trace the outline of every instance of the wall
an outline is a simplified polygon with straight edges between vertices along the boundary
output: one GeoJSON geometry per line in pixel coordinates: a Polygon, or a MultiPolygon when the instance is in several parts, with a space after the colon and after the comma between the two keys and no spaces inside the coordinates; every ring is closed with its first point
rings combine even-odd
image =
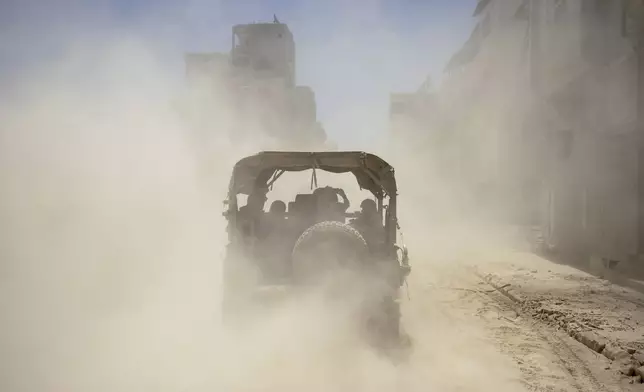
{"type": "Polygon", "coordinates": [[[492,190],[493,197],[503,208],[498,211],[511,214],[505,218],[514,219],[518,211],[507,211],[519,209],[517,198],[522,197],[521,184],[522,178],[521,165],[515,164],[524,154],[522,128],[526,107],[529,103],[528,96],[528,72],[527,21],[517,17],[517,12],[522,4],[521,0],[493,0],[476,16],[478,25],[469,40],[453,59],[468,58],[463,53],[470,53],[471,59],[464,61],[451,61],[439,92],[440,112],[447,117],[460,149],[460,164],[463,168],[463,180],[475,188],[492,190]],[[517,207],[505,208],[510,205],[517,207]]]}
{"type": "Polygon", "coordinates": [[[541,119],[536,130],[546,135],[546,144],[541,156],[543,205],[541,223],[547,243],[562,252],[592,255],[610,259],[625,260],[637,253],[638,170],[636,129],[637,65],[629,42],[622,34],[621,1],[602,2],[593,0],[568,0],[566,12],[561,12],[554,18],[553,2],[542,2],[533,10],[532,21],[539,24],[538,58],[533,63],[539,85],[532,89],[536,104],[532,107],[541,119]],[[546,151],[562,152],[563,155],[547,155],[546,151]]]}

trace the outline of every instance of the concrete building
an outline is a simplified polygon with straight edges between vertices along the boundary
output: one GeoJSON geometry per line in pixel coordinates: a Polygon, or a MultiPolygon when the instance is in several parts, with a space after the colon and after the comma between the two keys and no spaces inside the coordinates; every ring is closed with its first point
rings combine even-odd
{"type": "Polygon", "coordinates": [[[640,42],[644,9],[639,1],[577,0],[480,0],[474,13],[478,23],[470,38],[449,63],[439,97],[441,108],[452,117],[452,126],[463,149],[462,160],[468,162],[468,182],[488,182],[505,205],[515,205],[525,215],[512,214],[513,222],[534,223],[540,226],[546,248],[560,252],[610,260],[634,260],[644,253],[644,173],[641,124],[644,87],[640,42]]]}
{"type": "Polygon", "coordinates": [[[644,207],[641,201],[639,158],[641,154],[638,118],[638,82],[640,71],[630,29],[634,26],[632,17],[635,10],[628,2],[589,0],[561,0],[552,2],[526,1],[531,29],[531,93],[533,100],[529,131],[542,134],[540,153],[534,162],[541,179],[541,210],[540,221],[546,247],[564,253],[611,260],[632,260],[642,253],[641,211],[644,207]]]}
{"type": "Polygon", "coordinates": [[[390,132],[395,140],[404,141],[406,144],[411,145],[425,142],[431,132],[432,124],[435,119],[433,107],[435,99],[434,94],[423,92],[414,92],[410,93],[394,93],[390,94],[390,108],[389,112],[390,132]]]}
{"type": "Polygon", "coordinates": [[[422,161],[426,165],[430,166],[439,174],[448,176],[453,174],[451,170],[454,166],[450,159],[450,152],[449,139],[451,135],[443,122],[443,117],[439,105],[437,94],[428,78],[417,91],[405,93],[390,93],[389,124],[389,140],[400,156],[414,156],[418,162],[422,161]]]}
{"type": "Polygon", "coordinates": [[[202,138],[209,133],[221,135],[236,143],[260,144],[272,149],[324,149],[326,142],[326,133],[317,118],[316,97],[311,87],[296,85],[295,56],[295,44],[293,35],[288,26],[277,21],[273,23],[257,23],[232,26],[231,49],[229,53],[190,53],[185,56],[190,115],[202,138]]]}
{"type": "Polygon", "coordinates": [[[455,165],[459,166],[459,177],[479,199],[487,199],[485,204],[488,209],[495,203],[503,206],[503,211],[516,215],[519,205],[522,174],[516,164],[519,152],[516,146],[520,137],[521,126],[527,106],[528,68],[527,36],[528,22],[516,15],[523,3],[519,0],[480,0],[473,14],[476,24],[469,38],[449,62],[445,70],[445,75],[439,91],[439,106],[457,149],[455,165]],[[518,208],[507,208],[515,204],[518,208]]]}

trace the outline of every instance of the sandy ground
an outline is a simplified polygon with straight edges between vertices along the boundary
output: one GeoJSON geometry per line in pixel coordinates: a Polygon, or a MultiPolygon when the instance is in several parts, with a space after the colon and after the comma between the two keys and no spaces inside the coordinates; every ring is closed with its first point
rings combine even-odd
{"type": "Polygon", "coordinates": [[[505,252],[494,260],[490,260],[479,268],[505,284],[510,284],[509,290],[528,302],[529,307],[546,309],[569,315],[582,327],[593,331],[625,347],[644,350],[644,293],[629,287],[611,283],[611,281],[589,274],[569,266],[554,263],[534,255],[510,252],[505,252]]]}
{"type": "MultiPolygon", "coordinates": [[[[496,391],[640,391],[644,386],[621,374],[607,358],[592,351],[549,322],[537,319],[475,276],[475,270],[497,273],[500,281],[507,279],[534,295],[550,295],[553,304],[582,297],[579,284],[592,282],[605,287],[603,281],[583,274],[569,267],[553,266],[547,260],[479,242],[469,240],[472,233],[459,237],[450,232],[427,241],[434,233],[414,233],[409,240],[413,268],[408,287],[404,292],[403,323],[413,342],[413,349],[406,363],[397,364],[372,352],[346,331],[337,314],[324,314],[312,303],[298,303],[281,311],[281,315],[264,324],[251,340],[245,337],[241,356],[218,369],[218,385],[232,391],[293,391],[302,389],[325,391],[496,391]],[[537,274],[541,270],[558,273],[561,281],[537,274]],[[528,275],[531,286],[519,280],[528,275]],[[236,370],[232,375],[227,371],[229,365],[236,370]]],[[[612,296],[605,291],[596,291],[602,303],[594,303],[603,314],[632,302],[612,296]]],[[[587,311],[593,313],[593,305],[588,302],[587,311]]],[[[625,295],[616,287],[612,291],[625,295]]]]}
{"type": "Polygon", "coordinates": [[[471,273],[471,265],[455,259],[448,263],[431,260],[416,259],[414,272],[409,281],[408,296],[404,303],[404,324],[413,341],[413,351],[405,363],[396,363],[376,354],[363,345],[358,344],[335,315],[326,315],[324,321],[320,317],[320,311],[312,302],[305,305],[301,302],[281,309],[281,314],[262,324],[263,331],[244,336],[245,344],[238,346],[239,356],[228,359],[225,367],[217,369],[219,387],[232,391],[293,391],[303,389],[325,391],[534,391],[620,391],[641,388],[615,372],[606,371],[609,360],[592,353],[585,347],[562,332],[517,312],[511,304],[471,273]],[[236,370],[232,373],[226,372],[229,366],[236,370]]]}
{"type": "Polygon", "coordinates": [[[481,280],[475,273],[495,274],[498,284],[507,284],[512,293],[536,301],[546,299],[548,304],[567,308],[578,321],[594,316],[594,322],[613,334],[616,340],[620,338],[633,342],[644,330],[637,325],[644,310],[638,306],[641,294],[626,288],[619,287],[570,267],[556,264],[534,255],[514,250],[510,244],[516,239],[512,234],[486,233],[477,229],[462,232],[446,229],[412,233],[408,240],[413,268],[409,281],[409,299],[405,303],[405,322],[415,342],[415,351],[409,365],[428,377],[427,385],[437,386],[436,390],[524,391],[618,391],[643,390],[644,386],[619,373],[619,369],[608,359],[575,340],[556,324],[533,316],[533,309],[519,306],[481,280]]]}
{"type": "Polygon", "coordinates": [[[521,315],[502,296],[489,292],[490,287],[468,273],[468,266],[453,265],[446,267],[428,265],[414,276],[410,291],[415,294],[407,305],[407,319],[410,331],[415,338],[417,352],[412,358],[412,366],[424,366],[427,372],[442,381],[441,390],[463,390],[467,389],[507,391],[619,391],[633,387],[618,374],[604,371],[608,361],[590,353],[588,349],[566,335],[548,326],[521,315]]]}

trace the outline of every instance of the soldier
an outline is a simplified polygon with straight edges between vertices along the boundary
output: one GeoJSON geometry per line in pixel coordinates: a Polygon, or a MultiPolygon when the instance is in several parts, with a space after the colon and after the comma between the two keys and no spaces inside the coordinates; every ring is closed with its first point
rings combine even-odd
{"type": "Polygon", "coordinates": [[[286,204],[280,200],[275,200],[271,205],[268,212],[261,221],[260,240],[261,257],[264,257],[266,262],[262,266],[263,273],[266,278],[271,281],[278,281],[284,278],[287,274],[288,270],[288,266],[287,262],[292,245],[288,239],[288,231],[286,217],[286,204]]]}
{"type": "Polygon", "coordinates": [[[262,236],[265,237],[271,236],[272,237],[278,237],[284,234],[285,227],[286,223],[286,205],[283,201],[279,200],[275,200],[270,206],[268,214],[264,217],[263,222],[263,231],[262,236]]]}
{"type": "Polygon", "coordinates": [[[316,197],[317,209],[317,222],[326,221],[334,221],[345,222],[345,213],[350,205],[348,198],[344,190],[340,188],[327,187],[325,187],[316,189],[313,193],[316,197]],[[338,196],[342,197],[342,202],[338,203],[338,196]]]}
{"type": "Polygon", "coordinates": [[[242,223],[242,232],[247,239],[256,234],[257,224],[263,214],[263,209],[267,199],[265,190],[260,189],[249,195],[246,205],[239,209],[239,218],[242,223]]]}
{"type": "Polygon", "coordinates": [[[276,218],[280,218],[282,219],[286,217],[286,207],[287,209],[285,202],[284,202],[280,200],[275,200],[271,205],[269,209],[269,214],[274,217],[276,218]]]}
{"type": "Polygon", "coordinates": [[[354,219],[351,223],[363,236],[367,242],[370,248],[376,246],[381,243],[384,237],[384,227],[382,223],[382,218],[378,211],[377,205],[375,201],[371,199],[364,199],[360,205],[361,210],[357,218],[354,219]]]}

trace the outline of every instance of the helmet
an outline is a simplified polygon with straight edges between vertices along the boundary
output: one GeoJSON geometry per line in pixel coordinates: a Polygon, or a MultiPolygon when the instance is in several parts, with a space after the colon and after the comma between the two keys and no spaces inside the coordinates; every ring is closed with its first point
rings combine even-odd
{"type": "Polygon", "coordinates": [[[375,201],[371,199],[365,199],[360,203],[360,208],[365,212],[376,212],[377,210],[377,205],[375,201]]]}
{"type": "Polygon", "coordinates": [[[274,213],[285,213],[287,208],[285,203],[281,200],[277,200],[272,203],[270,207],[269,212],[274,213]]]}

